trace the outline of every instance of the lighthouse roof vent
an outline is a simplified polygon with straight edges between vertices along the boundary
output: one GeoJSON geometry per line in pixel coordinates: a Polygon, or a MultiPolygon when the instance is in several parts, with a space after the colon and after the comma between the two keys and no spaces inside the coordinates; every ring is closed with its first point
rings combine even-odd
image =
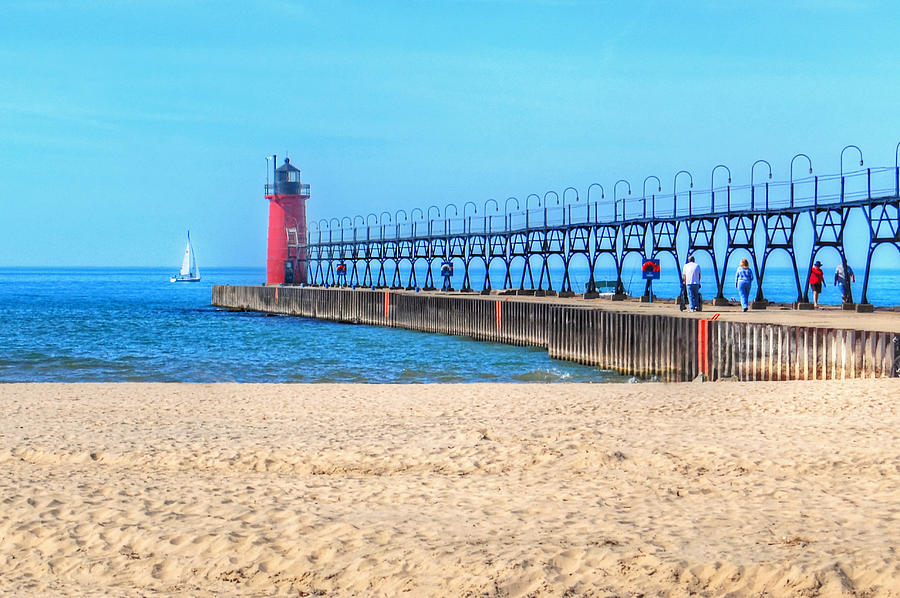
{"type": "Polygon", "coordinates": [[[277,172],[300,172],[300,170],[293,166],[290,162],[290,158],[285,158],[283,165],[277,168],[277,172]]]}

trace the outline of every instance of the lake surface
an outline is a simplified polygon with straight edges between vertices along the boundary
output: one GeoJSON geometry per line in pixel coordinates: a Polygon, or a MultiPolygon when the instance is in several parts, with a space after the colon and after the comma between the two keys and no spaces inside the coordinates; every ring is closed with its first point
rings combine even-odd
{"type": "Polygon", "coordinates": [[[348,325],[294,317],[272,317],[251,313],[231,313],[211,307],[212,284],[261,284],[265,271],[261,269],[205,269],[201,283],[169,283],[170,269],[0,269],[0,382],[341,382],[364,383],[487,382],[595,382],[620,381],[624,378],[614,373],[549,358],[545,350],[478,342],[463,338],[376,327],[348,325]]]}

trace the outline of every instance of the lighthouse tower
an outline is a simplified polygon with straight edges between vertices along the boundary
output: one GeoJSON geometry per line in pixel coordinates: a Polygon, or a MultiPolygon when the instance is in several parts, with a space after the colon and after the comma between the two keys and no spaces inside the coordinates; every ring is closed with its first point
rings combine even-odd
{"type": "Polygon", "coordinates": [[[266,284],[297,284],[306,283],[307,279],[306,250],[305,246],[307,239],[306,200],[310,197],[309,184],[301,184],[301,171],[292,165],[289,158],[285,158],[284,164],[274,170],[274,184],[266,186],[266,198],[269,202],[268,246],[266,284]]]}

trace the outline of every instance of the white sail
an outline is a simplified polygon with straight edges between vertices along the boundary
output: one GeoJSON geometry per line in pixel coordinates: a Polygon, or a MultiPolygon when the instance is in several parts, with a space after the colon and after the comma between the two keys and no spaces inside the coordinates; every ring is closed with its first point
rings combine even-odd
{"type": "Polygon", "coordinates": [[[191,248],[189,240],[185,250],[180,272],[180,276],[191,276],[191,248]]]}
{"type": "Polygon", "coordinates": [[[179,274],[170,278],[170,282],[195,282],[200,280],[199,268],[197,267],[196,258],[191,245],[189,231],[188,238],[179,274]]]}

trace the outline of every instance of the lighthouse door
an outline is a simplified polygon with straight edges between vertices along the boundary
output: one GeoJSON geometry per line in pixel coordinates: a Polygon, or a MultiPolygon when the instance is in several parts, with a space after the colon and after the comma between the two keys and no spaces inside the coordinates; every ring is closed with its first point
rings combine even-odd
{"type": "Polygon", "coordinates": [[[289,260],[284,263],[285,270],[284,281],[285,284],[289,285],[293,284],[294,280],[294,262],[289,260]]]}

